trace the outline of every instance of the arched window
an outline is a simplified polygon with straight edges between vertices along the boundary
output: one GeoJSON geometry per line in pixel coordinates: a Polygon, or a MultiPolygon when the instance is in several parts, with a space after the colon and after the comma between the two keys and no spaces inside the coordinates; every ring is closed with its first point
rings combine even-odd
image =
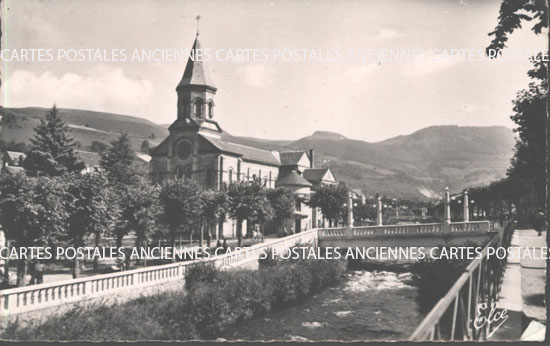
{"type": "Polygon", "coordinates": [[[208,104],[208,114],[209,118],[212,118],[214,115],[214,105],[213,101],[209,101],[208,104]]]}
{"type": "Polygon", "coordinates": [[[194,113],[196,117],[202,117],[202,107],[203,103],[201,99],[197,100],[196,100],[194,104],[194,113]]]}
{"type": "Polygon", "coordinates": [[[233,182],[233,170],[231,169],[229,169],[228,174],[228,182],[231,183],[233,182]]]}

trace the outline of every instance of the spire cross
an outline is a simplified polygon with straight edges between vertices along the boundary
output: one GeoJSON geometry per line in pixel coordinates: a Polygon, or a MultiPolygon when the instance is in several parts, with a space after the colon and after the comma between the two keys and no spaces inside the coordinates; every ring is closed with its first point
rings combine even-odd
{"type": "Polygon", "coordinates": [[[199,33],[199,21],[201,17],[198,13],[196,16],[197,26],[197,32],[196,34],[198,37],[199,33]]]}

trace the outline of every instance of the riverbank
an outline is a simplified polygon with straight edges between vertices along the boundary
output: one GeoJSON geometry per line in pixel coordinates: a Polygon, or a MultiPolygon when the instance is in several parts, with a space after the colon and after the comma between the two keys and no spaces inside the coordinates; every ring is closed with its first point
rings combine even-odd
{"type": "Polygon", "coordinates": [[[261,270],[221,271],[205,264],[193,266],[188,270],[185,280],[185,290],[183,282],[180,291],[144,297],[121,304],[97,304],[89,306],[78,306],[63,314],[49,318],[42,323],[34,322],[24,324],[10,323],[0,337],[5,340],[88,340],[92,341],[113,340],[213,340],[229,327],[257,317],[271,310],[286,307],[298,301],[302,301],[341,281],[345,268],[344,261],[312,260],[282,261],[261,270]]]}
{"type": "Polygon", "coordinates": [[[320,341],[339,340],[344,341],[407,340],[420,320],[425,316],[420,313],[416,303],[417,289],[411,285],[411,273],[396,273],[385,271],[367,271],[355,270],[346,272],[344,281],[337,286],[328,288],[322,292],[294,306],[270,312],[258,318],[228,329],[218,340],[235,341],[239,340],[252,341],[257,340],[268,341],[273,340],[296,341],[320,341]]]}

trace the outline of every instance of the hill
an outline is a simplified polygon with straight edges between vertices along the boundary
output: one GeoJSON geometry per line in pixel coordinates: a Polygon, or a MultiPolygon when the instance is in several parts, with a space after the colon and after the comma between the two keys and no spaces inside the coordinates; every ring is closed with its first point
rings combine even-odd
{"type": "MultiPolygon", "coordinates": [[[[68,124],[74,137],[78,142],[81,148],[88,148],[94,140],[108,143],[119,135],[121,131],[130,133],[134,148],[139,150],[142,142],[147,139],[153,146],[161,142],[168,134],[168,129],[147,120],[132,116],[75,109],[68,109],[60,108],[59,113],[68,124]]],[[[2,117],[2,129],[1,136],[2,140],[8,142],[12,141],[28,143],[34,132],[34,129],[47,112],[47,108],[31,107],[25,108],[1,108],[0,113],[2,117]]]]}
{"type": "Polygon", "coordinates": [[[400,136],[376,143],[347,139],[318,139],[314,136],[306,137],[290,144],[290,147],[302,149],[312,148],[318,153],[317,160],[319,165],[326,165],[331,167],[339,179],[347,181],[351,184],[362,188],[366,191],[386,193],[408,198],[421,196],[433,197],[447,186],[453,191],[458,191],[468,186],[479,185],[504,177],[513,153],[515,141],[513,131],[504,127],[480,127],[432,126],[404,136],[400,136]]]}
{"type": "MultiPolygon", "coordinates": [[[[371,194],[378,192],[396,197],[413,198],[431,198],[448,186],[455,192],[467,186],[479,185],[502,178],[505,174],[512,156],[515,142],[512,130],[504,127],[480,127],[432,126],[412,133],[373,143],[350,139],[338,133],[321,131],[295,141],[273,140],[234,136],[228,133],[222,135],[226,140],[240,144],[258,147],[266,150],[315,149],[317,166],[330,166],[338,179],[371,194]]],[[[167,127],[140,118],[124,115],[73,109],[60,109],[60,113],[70,126],[72,133],[84,150],[96,139],[107,144],[122,131],[128,132],[135,150],[139,150],[142,142],[147,139],[153,147],[168,135],[167,127]]],[[[46,108],[2,108],[2,139],[6,141],[27,142],[47,109],[46,108]]]]}

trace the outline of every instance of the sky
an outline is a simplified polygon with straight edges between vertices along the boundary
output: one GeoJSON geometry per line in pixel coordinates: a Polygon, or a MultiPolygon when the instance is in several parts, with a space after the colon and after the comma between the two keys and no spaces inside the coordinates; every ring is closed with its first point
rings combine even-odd
{"type": "MultiPolygon", "coordinates": [[[[205,63],[217,88],[215,118],[224,130],[234,135],[276,139],[298,139],[319,130],[337,132],[350,138],[374,142],[434,125],[485,126],[499,125],[514,128],[510,118],[516,93],[527,86],[530,63],[526,58],[506,59],[451,59],[444,54],[452,49],[483,50],[490,42],[489,34],[497,23],[500,1],[446,0],[354,0],[280,1],[240,0],[209,1],[161,0],[3,0],[2,5],[2,91],[1,102],[4,107],[50,107],[55,103],[61,108],[77,108],[137,116],[161,124],[172,123],[176,117],[176,87],[184,71],[186,59],[151,61],[116,60],[113,52],[125,51],[127,56],[136,49],[190,50],[197,31],[196,15],[200,14],[199,32],[203,49],[223,53],[205,63]],[[405,49],[426,50],[429,61],[374,59],[370,61],[315,61],[304,59],[289,61],[274,58],[273,53],[284,49],[305,49],[322,55],[331,51],[405,49]],[[57,60],[57,52],[89,48],[106,52],[102,61],[87,58],[82,61],[57,60]],[[265,49],[269,59],[233,61],[225,55],[238,49],[265,49]],[[53,50],[53,62],[46,57],[24,60],[19,56],[24,49],[53,50]]],[[[523,29],[513,34],[508,45],[511,51],[530,52],[542,50],[546,44],[544,35],[535,36],[527,23],[523,29]]]]}

